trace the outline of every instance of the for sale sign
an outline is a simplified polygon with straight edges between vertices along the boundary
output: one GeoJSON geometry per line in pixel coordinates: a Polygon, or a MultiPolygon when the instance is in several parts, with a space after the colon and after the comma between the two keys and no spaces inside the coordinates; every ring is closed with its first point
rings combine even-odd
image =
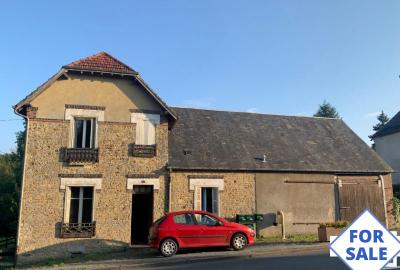
{"type": "Polygon", "coordinates": [[[367,208],[347,229],[331,242],[330,248],[350,269],[357,270],[378,270],[384,268],[400,251],[400,243],[397,237],[387,230],[367,208]]]}

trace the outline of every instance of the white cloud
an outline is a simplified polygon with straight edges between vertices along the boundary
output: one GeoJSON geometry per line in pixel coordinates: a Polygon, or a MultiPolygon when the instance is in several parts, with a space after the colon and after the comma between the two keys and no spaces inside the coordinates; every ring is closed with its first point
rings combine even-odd
{"type": "Polygon", "coordinates": [[[378,116],[381,112],[379,111],[377,112],[373,112],[367,113],[362,116],[365,118],[369,118],[378,116]]]}
{"type": "Polygon", "coordinates": [[[250,108],[249,107],[246,111],[246,112],[251,113],[253,113],[258,112],[258,108],[254,107],[250,108]]]}

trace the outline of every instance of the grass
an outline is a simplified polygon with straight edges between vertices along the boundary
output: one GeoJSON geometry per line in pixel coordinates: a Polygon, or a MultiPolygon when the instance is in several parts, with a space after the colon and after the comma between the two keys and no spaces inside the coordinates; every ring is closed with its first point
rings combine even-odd
{"type": "Polygon", "coordinates": [[[257,238],[256,242],[259,243],[312,243],[319,242],[318,237],[316,234],[292,234],[285,237],[287,238],[283,240],[281,236],[275,236],[261,237],[257,238]]]}

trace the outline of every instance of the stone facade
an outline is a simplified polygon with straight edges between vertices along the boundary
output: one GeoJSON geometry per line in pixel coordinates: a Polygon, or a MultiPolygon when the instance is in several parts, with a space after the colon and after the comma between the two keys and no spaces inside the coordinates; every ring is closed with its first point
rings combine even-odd
{"type": "Polygon", "coordinates": [[[219,215],[230,220],[234,220],[237,214],[250,214],[255,213],[255,181],[253,173],[217,172],[186,172],[174,171],[170,174],[171,182],[171,211],[184,210],[190,210],[194,209],[194,191],[189,189],[189,180],[191,176],[199,177],[203,177],[204,179],[223,178],[224,182],[224,190],[219,191],[219,206],[220,208],[219,215]]]}
{"type": "MultiPolygon", "coordinates": [[[[239,214],[264,214],[265,221],[258,224],[260,234],[276,234],[279,229],[272,226],[274,215],[278,209],[287,212],[291,232],[313,232],[318,222],[335,221],[337,209],[335,194],[335,174],[293,173],[277,173],[246,171],[233,171],[191,170],[173,170],[168,166],[169,150],[168,145],[171,128],[176,120],[176,114],[166,106],[133,71],[128,75],[115,74],[111,71],[105,72],[103,68],[98,72],[78,72],[64,68],[58,74],[40,87],[37,91],[16,105],[17,111],[28,116],[27,139],[17,243],[17,263],[22,264],[47,258],[68,256],[74,252],[107,252],[111,249],[121,249],[131,244],[132,237],[135,233],[132,228],[133,194],[133,185],[153,185],[153,220],[157,219],[170,211],[201,209],[201,188],[214,187],[211,191],[213,208],[217,200],[219,215],[231,221],[239,214]],[[65,183],[73,183],[79,187],[95,183],[96,190],[94,194],[92,216],[96,226],[95,236],[91,238],[61,238],[61,225],[68,222],[69,190],[65,183]],[[76,145],[77,138],[73,133],[75,121],[86,122],[81,134],[88,123],[97,123],[95,131],[90,130],[89,147],[85,149],[83,135],[81,146],[76,145]],[[74,153],[91,153],[82,159],[72,158],[76,163],[66,163],[65,152],[69,148],[74,153]],[[134,157],[131,152],[134,142],[137,151],[134,157]],[[149,114],[145,116],[135,118],[136,113],[149,114]],[[290,184],[288,180],[301,182],[290,184]],[[213,199],[216,193],[219,200],[213,199]],[[156,148],[154,156],[154,137],[156,148]],[[136,130],[141,131],[136,137],[136,130]]],[[[394,223],[391,213],[393,197],[390,174],[384,177],[389,227],[394,223]]],[[[110,57],[103,53],[101,57],[110,57]]],[[[80,211],[82,217],[82,199],[80,211]]]]}
{"type": "Polygon", "coordinates": [[[126,182],[128,174],[158,174],[160,181],[160,189],[154,192],[154,211],[153,216],[155,220],[166,212],[165,186],[168,139],[168,124],[166,120],[156,127],[157,149],[157,155],[153,158],[145,158],[133,157],[129,155],[128,146],[135,140],[135,125],[128,123],[99,122],[98,127],[99,162],[91,165],[77,166],[70,166],[63,161],[62,149],[68,146],[70,121],[58,120],[30,119],[28,126],[28,136],[27,153],[20,222],[18,246],[19,262],[30,261],[51,256],[63,256],[69,254],[66,243],[74,244],[83,243],[87,252],[94,251],[100,248],[121,246],[130,244],[131,234],[131,213],[132,193],[127,190],[126,182]],[[64,211],[65,190],[60,190],[60,174],[79,175],[94,174],[101,175],[102,181],[102,189],[96,192],[94,198],[94,219],[96,223],[96,234],[94,238],[85,240],[60,238],[60,226],[63,221],[64,211]]]}

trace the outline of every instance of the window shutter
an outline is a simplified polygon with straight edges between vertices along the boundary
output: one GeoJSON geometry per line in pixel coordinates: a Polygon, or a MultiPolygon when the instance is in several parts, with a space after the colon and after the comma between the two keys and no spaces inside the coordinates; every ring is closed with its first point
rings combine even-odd
{"type": "Polygon", "coordinates": [[[133,113],[132,113],[131,117],[131,121],[132,123],[136,123],[136,135],[135,144],[140,145],[153,145],[156,143],[155,140],[155,130],[156,132],[155,126],[160,123],[160,115],[153,114],[133,113]]]}
{"type": "Polygon", "coordinates": [[[201,210],[201,199],[202,191],[201,187],[195,187],[194,194],[194,210],[201,210]]]}
{"type": "Polygon", "coordinates": [[[212,211],[213,213],[218,215],[219,213],[219,193],[218,188],[212,188],[212,211]]]}

